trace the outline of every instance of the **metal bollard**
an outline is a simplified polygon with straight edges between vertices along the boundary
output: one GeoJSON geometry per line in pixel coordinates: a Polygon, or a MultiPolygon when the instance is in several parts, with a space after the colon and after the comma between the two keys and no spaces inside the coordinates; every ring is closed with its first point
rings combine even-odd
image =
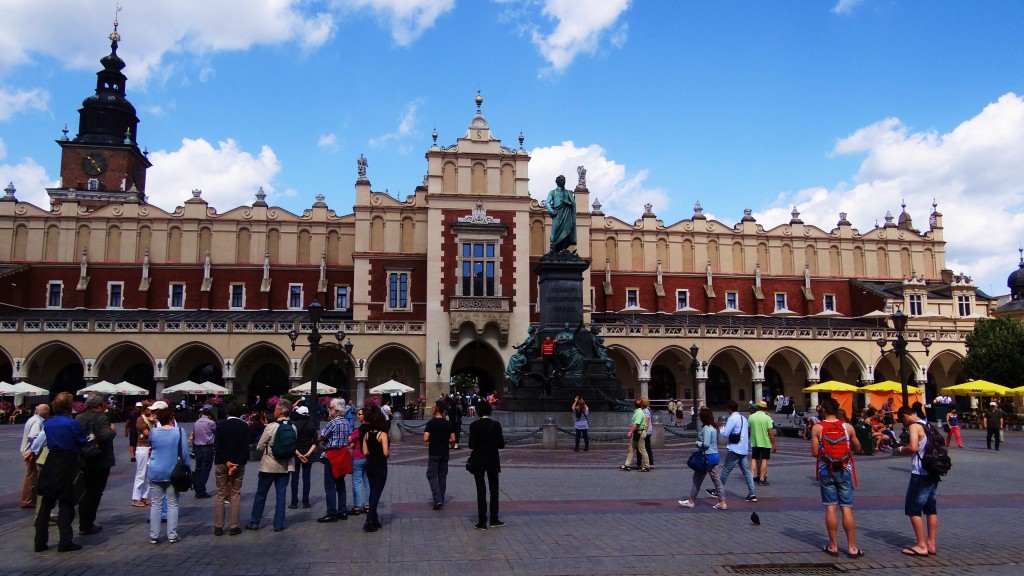
{"type": "Polygon", "coordinates": [[[651,442],[652,448],[665,448],[665,436],[664,425],[659,415],[655,414],[652,417],[652,429],[651,442]]]}
{"type": "Polygon", "coordinates": [[[403,415],[395,411],[392,415],[389,432],[389,439],[392,444],[402,443],[403,438],[403,431],[401,427],[404,423],[403,415]]]}
{"type": "Polygon", "coordinates": [[[542,436],[542,449],[557,449],[557,436],[558,432],[556,423],[553,417],[550,416],[546,418],[542,427],[543,431],[542,436]]]}

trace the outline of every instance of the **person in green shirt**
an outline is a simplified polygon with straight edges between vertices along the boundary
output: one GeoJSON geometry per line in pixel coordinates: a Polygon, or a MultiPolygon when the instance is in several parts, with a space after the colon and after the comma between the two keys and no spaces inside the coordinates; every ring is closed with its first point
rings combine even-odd
{"type": "Polygon", "coordinates": [[[768,486],[767,475],[768,462],[773,452],[777,452],[777,446],[775,436],[774,423],[771,417],[764,411],[767,407],[767,403],[763,400],[751,407],[751,414],[748,419],[750,439],[750,444],[752,449],[753,473],[755,482],[762,486],[768,486]]]}
{"type": "Polygon", "coordinates": [[[624,464],[619,467],[621,470],[628,471],[635,456],[639,455],[641,465],[637,471],[646,472],[650,471],[650,464],[644,442],[644,438],[646,434],[646,416],[643,411],[643,398],[639,398],[634,401],[634,410],[631,417],[631,425],[625,436],[629,439],[629,446],[627,456],[624,464]]]}

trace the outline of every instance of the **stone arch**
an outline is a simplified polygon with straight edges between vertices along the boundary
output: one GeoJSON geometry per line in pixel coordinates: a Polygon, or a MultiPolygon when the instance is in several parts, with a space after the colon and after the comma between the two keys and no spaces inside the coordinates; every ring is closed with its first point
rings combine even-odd
{"type": "Polygon", "coordinates": [[[829,248],[829,276],[842,276],[842,270],[841,255],[839,247],[835,245],[831,245],[829,248]]]}
{"type": "Polygon", "coordinates": [[[370,224],[370,251],[383,251],[385,246],[385,231],[386,225],[383,217],[379,215],[372,217],[370,224]]]}
{"type": "Polygon", "coordinates": [[[22,261],[27,259],[27,254],[29,230],[28,226],[24,224],[18,224],[15,228],[14,240],[12,248],[12,259],[18,261],[22,261]]]}
{"type": "Polygon", "coordinates": [[[168,230],[168,235],[165,261],[169,263],[181,263],[182,229],[178,226],[171,226],[168,230]]]}
{"type": "Polygon", "coordinates": [[[447,194],[453,194],[457,193],[457,168],[456,163],[452,161],[448,161],[443,164],[442,171],[442,193],[447,194]]]}
{"type": "Polygon", "coordinates": [[[544,241],[546,236],[543,221],[539,219],[535,219],[531,221],[530,230],[530,256],[540,256],[544,254],[544,241]]]}
{"type": "Polygon", "coordinates": [[[710,240],[707,244],[707,252],[708,258],[712,271],[717,273],[721,271],[719,259],[719,246],[718,242],[714,240],[710,240]]]}
{"type": "Polygon", "coordinates": [[[207,253],[212,254],[212,229],[208,226],[202,226],[199,231],[199,237],[198,252],[196,261],[203,262],[207,253]]]}
{"type": "Polygon", "coordinates": [[[501,166],[500,177],[500,194],[502,195],[511,196],[515,194],[515,167],[510,163],[505,163],[501,166]]]}
{"type": "Polygon", "coordinates": [[[326,261],[328,265],[338,265],[340,262],[340,236],[337,230],[330,230],[327,235],[326,246],[326,261]]]}
{"type": "Polygon", "coordinates": [[[848,348],[842,347],[829,351],[820,363],[819,381],[834,380],[853,385],[857,385],[865,372],[866,365],[859,355],[848,348]]]}
{"type": "Polygon", "coordinates": [[[112,225],[107,229],[107,234],[104,258],[105,262],[120,262],[121,258],[120,254],[121,246],[122,232],[120,226],[112,225]]]}
{"type": "Polygon", "coordinates": [[[85,385],[84,376],[84,361],[79,351],[63,342],[57,341],[50,341],[34,349],[28,354],[23,362],[22,372],[28,382],[40,387],[49,389],[51,395],[64,391],[74,394],[85,385]]]}
{"type": "Polygon", "coordinates": [[[672,265],[669,260],[668,253],[668,241],[664,238],[658,238],[656,244],[656,256],[658,261],[662,263],[663,270],[672,270],[672,265]]]}
{"type": "Polygon", "coordinates": [[[280,263],[280,240],[281,232],[276,228],[270,228],[267,232],[266,250],[272,263],[280,263]]]}
{"type": "Polygon", "coordinates": [[[471,380],[480,394],[485,396],[492,392],[500,395],[503,391],[503,384],[502,380],[506,361],[492,343],[478,339],[463,344],[455,354],[452,360],[451,373],[452,379],[466,378],[471,380]]]}
{"type": "Polygon", "coordinates": [[[818,252],[816,246],[812,244],[805,245],[805,261],[809,268],[810,274],[817,276],[819,272],[818,257],[818,252]]]}
{"type": "Polygon", "coordinates": [[[213,372],[207,371],[210,381],[220,384],[223,382],[223,357],[214,347],[204,342],[192,341],[178,347],[169,354],[165,362],[164,374],[166,374],[168,383],[172,385],[191,379],[194,371],[207,365],[212,366],[213,372]]]}
{"type": "Polygon", "coordinates": [[[155,361],[151,353],[138,343],[131,341],[122,341],[109,346],[97,355],[92,371],[99,379],[117,383],[123,380],[147,389],[151,394],[155,394],[155,361]]]}
{"type": "Polygon", "coordinates": [[[900,249],[900,274],[902,278],[908,278],[915,272],[912,268],[910,248],[904,247],[900,249]]]}
{"type": "Polygon", "coordinates": [[[865,257],[863,248],[859,246],[854,246],[853,251],[854,277],[865,277],[865,257]]]}
{"type": "Polygon", "coordinates": [[[876,249],[876,263],[877,271],[876,276],[880,278],[888,278],[890,275],[888,254],[884,246],[878,246],[876,249]]]}
{"type": "Polygon", "coordinates": [[[966,378],[963,368],[964,356],[953,350],[942,350],[929,359],[926,363],[926,398],[930,400],[938,395],[942,388],[965,382],[966,378]]]}
{"type": "Polygon", "coordinates": [[[722,406],[726,400],[732,399],[738,402],[749,400],[751,392],[755,367],[755,363],[748,353],[736,346],[727,346],[712,353],[707,361],[706,404],[711,407],[722,406]]]}
{"type": "Polygon", "coordinates": [[[425,376],[423,362],[413,350],[405,345],[397,343],[389,343],[374,350],[367,359],[365,367],[367,395],[370,389],[389,380],[394,379],[413,388],[414,392],[394,397],[393,408],[398,409],[417,399],[424,394],[424,384],[425,376]]]}
{"type": "Polygon", "coordinates": [[[773,398],[779,394],[796,398],[801,398],[808,379],[813,378],[811,362],[804,353],[793,347],[785,346],[775,350],[767,355],[764,365],[764,385],[762,395],[765,388],[769,397],[773,398]]]}
{"type": "Polygon", "coordinates": [[[80,224],[77,229],[75,235],[75,251],[72,256],[76,260],[80,258],[83,252],[89,248],[90,244],[91,231],[88,225],[84,224],[80,224]]]}
{"type": "Polygon", "coordinates": [[[471,193],[481,195],[489,193],[486,180],[486,174],[487,170],[483,162],[473,162],[471,169],[471,193]]]}
{"type": "Polygon", "coordinates": [[[695,269],[695,252],[694,243],[689,238],[682,241],[682,266],[684,272],[693,272],[695,269]]]}
{"type": "Polygon", "coordinates": [[[772,268],[769,256],[768,245],[764,241],[757,244],[757,261],[760,265],[763,274],[772,274],[772,268]]]}
{"type": "Polygon", "coordinates": [[[606,257],[609,258],[609,264],[611,269],[615,270],[618,268],[617,255],[617,242],[615,236],[608,236],[605,240],[605,245],[606,257]]]}
{"type": "Polygon", "coordinates": [[[642,271],[644,268],[644,248],[643,241],[639,238],[634,237],[631,241],[630,246],[630,269],[634,271],[642,271]]]}
{"type": "Polygon", "coordinates": [[[790,275],[794,274],[794,256],[792,246],[786,243],[781,246],[782,264],[782,273],[785,274],[790,275]]]}
{"type": "Polygon", "coordinates": [[[282,394],[292,387],[292,380],[288,377],[296,372],[290,363],[288,354],[281,347],[266,341],[255,343],[239,351],[235,358],[231,374],[234,378],[234,387],[233,392],[246,398],[248,404],[252,405],[257,394],[264,400],[272,396],[282,394]]]}
{"type": "Polygon", "coordinates": [[[732,244],[732,255],[731,253],[732,269],[732,273],[740,273],[744,272],[744,247],[742,243],[737,241],[732,244]]]}
{"type": "Polygon", "coordinates": [[[400,232],[400,251],[406,253],[410,253],[415,251],[415,224],[414,219],[410,216],[402,217],[400,232]]]}
{"type": "Polygon", "coordinates": [[[296,254],[296,262],[299,264],[309,264],[311,255],[311,232],[307,229],[304,228],[299,230],[297,239],[296,254]]]}
{"type": "Polygon", "coordinates": [[[152,227],[145,225],[139,227],[136,239],[136,261],[141,262],[143,261],[147,251],[150,251],[152,240],[152,227]]]}
{"type": "MultiPolygon", "coordinates": [[[[59,254],[60,230],[58,226],[54,224],[47,227],[44,239],[44,261],[57,261],[59,254]]],[[[75,256],[76,259],[80,257],[80,250],[75,256]]]]}
{"type": "Polygon", "coordinates": [[[235,259],[238,264],[251,263],[251,233],[249,228],[243,226],[238,229],[236,236],[236,254],[235,259]]]}
{"type": "Polygon", "coordinates": [[[660,400],[665,399],[665,395],[658,396],[658,392],[663,388],[673,398],[692,401],[695,396],[696,382],[693,377],[691,366],[692,357],[689,350],[681,345],[669,345],[657,352],[651,360],[651,381],[649,388],[651,398],[660,400]],[[673,390],[667,390],[667,380],[665,387],[656,381],[654,370],[657,366],[665,371],[665,377],[670,377],[675,386],[673,390]]]}
{"type": "MultiPolygon", "coordinates": [[[[877,357],[874,367],[874,379],[875,383],[889,380],[900,382],[899,373],[899,364],[898,355],[891,351],[877,357]]],[[[920,373],[921,375],[919,362],[915,359],[913,353],[909,352],[905,355],[904,364],[904,380],[910,385],[917,385],[920,373]]]]}

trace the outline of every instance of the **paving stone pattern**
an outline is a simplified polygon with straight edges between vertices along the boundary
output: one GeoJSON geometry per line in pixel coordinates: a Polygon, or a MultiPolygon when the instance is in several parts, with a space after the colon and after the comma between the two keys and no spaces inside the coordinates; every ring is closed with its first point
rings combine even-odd
{"type": "MultiPolygon", "coordinates": [[[[362,516],[332,524],[314,522],[325,511],[320,464],[313,471],[312,509],[287,510],[286,531],[275,533],[269,530],[274,501],[271,493],[261,531],[214,537],[212,500],[196,500],[191,492],[182,497],[179,544],[148,544],[148,509],[130,507],[133,465],[128,462],[124,438],[117,438],[117,462],[98,513],[99,535],[77,536],[84,550],[66,554],[56,553],[56,527],[51,528],[51,551],[32,553],[32,511],[18,508],[24,468],[17,452],[22,426],[0,426],[0,546],[5,574],[110,575],[116,574],[277,575],[321,573],[344,574],[536,574],[827,573],[960,575],[969,574],[1020,574],[1021,518],[1024,433],[1008,433],[1001,452],[985,450],[983,431],[964,430],[966,450],[953,449],[954,469],[939,489],[940,530],[937,556],[910,559],[899,552],[913,542],[910,523],[903,513],[903,496],[909,474],[909,460],[883,454],[856,459],[860,483],[855,502],[859,546],[867,552],[861,559],[832,558],[819,551],[826,541],[821,505],[807,441],[785,437],[769,468],[770,487],[758,487],[758,503],[746,503],[744,482],[736,469],[727,483],[728,511],[713,510],[714,499],[701,496],[694,510],[680,509],[675,501],[687,497],[692,475],[684,462],[691,449],[684,440],[671,436],[669,447],[655,451],[655,468],[650,474],[617,470],[626,455],[625,443],[595,442],[589,452],[573,452],[571,437],[560,436],[558,450],[542,450],[538,443],[507,448],[502,455],[501,514],[508,526],[481,532],[474,529],[476,510],[472,477],[464,470],[465,448],[452,452],[447,502],[442,511],[432,511],[425,473],[426,447],[415,434],[394,448],[382,504],[383,529],[374,534],[361,532],[362,516]],[[762,525],[751,524],[750,512],[758,512],[762,525]]],[[[243,524],[248,517],[257,478],[255,465],[250,464],[243,493],[243,524]]],[[[840,529],[841,550],[846,542],[840,529]]]]}

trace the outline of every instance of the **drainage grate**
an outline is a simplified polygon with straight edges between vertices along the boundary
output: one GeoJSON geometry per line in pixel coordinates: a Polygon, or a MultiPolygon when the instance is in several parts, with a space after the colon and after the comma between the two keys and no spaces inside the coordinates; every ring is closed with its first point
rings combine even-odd
{"type": "Polygon", "coordinates": [[[755,564],[729,565],[723,566],[729,573],[736,574],[756,575],[765,574],[788,574],[811,575],[822,575],[843,574],[848,571],[839,565],[830,563],[783,563],[781,564],[755,564]]]}

